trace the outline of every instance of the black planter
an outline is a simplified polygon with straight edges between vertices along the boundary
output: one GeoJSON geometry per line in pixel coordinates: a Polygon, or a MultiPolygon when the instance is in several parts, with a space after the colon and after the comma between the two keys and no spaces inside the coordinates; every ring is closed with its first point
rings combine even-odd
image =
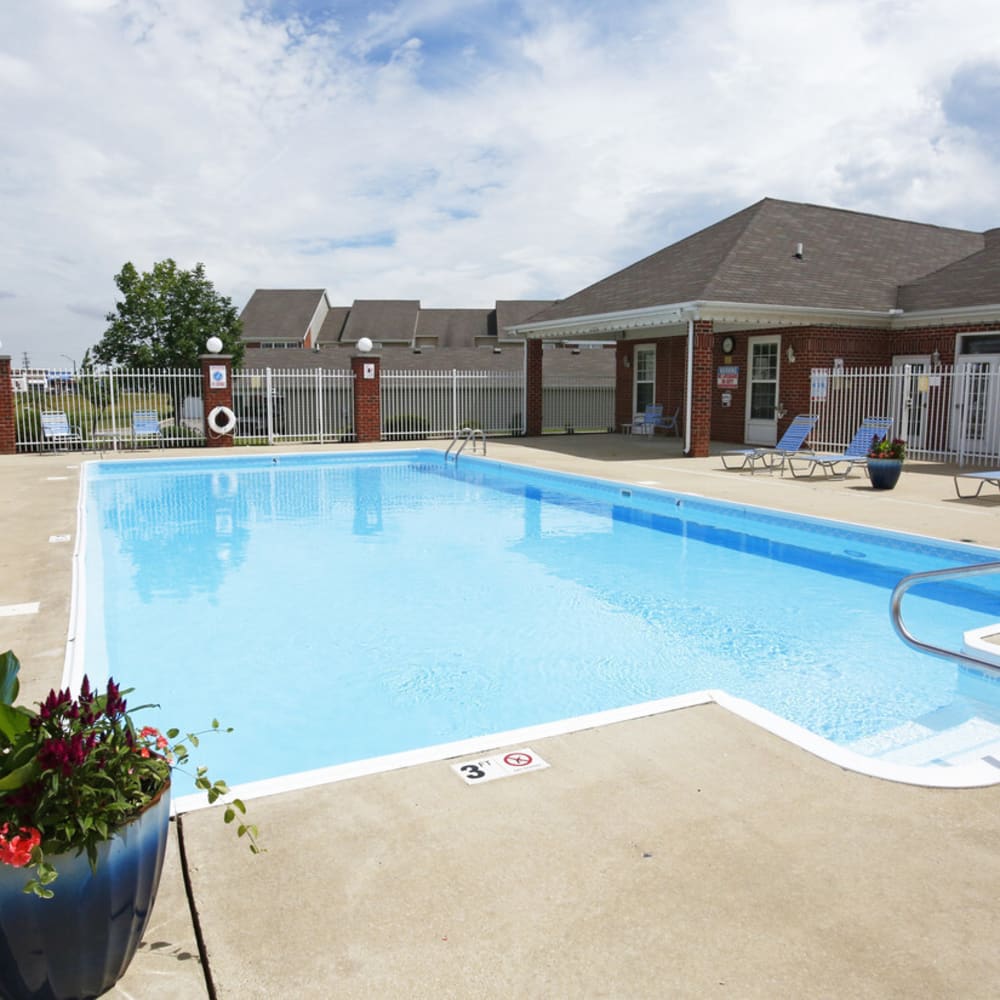
{"type": "Polygon", "coordinates": [[[868,459],[867,465],[872,488],[879,490],[890,490],[896,486],[902,471],[902,460],[896,459],[868,459]]]}

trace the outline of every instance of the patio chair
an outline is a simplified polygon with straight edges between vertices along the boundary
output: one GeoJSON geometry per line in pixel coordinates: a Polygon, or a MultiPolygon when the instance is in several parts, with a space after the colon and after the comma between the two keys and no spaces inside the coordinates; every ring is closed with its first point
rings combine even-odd
{"type": "Polygon", "coordinates": [[[863,465],[867,471],[867,458],[874,439],[883,439],[888,435],[893,422],[892,418],[867,417],[859,427],[845,451],[840,454],[805,454],[787,456],[788,466],[794,477],[800,478],[810,476],[819,468],[830,478],[846,478],[855,465],[863,465]],[[798,472],[795,464],[800,461],[807,464],[798,472]]]}
{"type": "Polygon", "coordinates": [[[659,429],[669,433],[673,433],[680,438],[679,418],[680,416],[680,408],[678,405],[671,416],[661,417],[659,423],[655,425],[654,430],[659,429]]]}
{"type": "Polygon", "coordinates": [[[669,426],[670,417],[664,419],[663,414],[663,406],[659,403],[652,403],[642,412],[642,427],[632,427],[632,434],[648,434],[651,438],[655,436],[657,427],[665,427],[669,426]]]}
{"type": "Polygon", "coordinates": [[[1000,470],[961,473],[954,476],[954,485],[957,496],[961,499],[975,498],[979,496],[984,485],[992,485],[1000,489],[1000,470]],[[959,485],[959,479],[975,480],[977,484],[976,492],[962,494],[959,485]]]}
{"type": "Polygon", "coordinates": [[[722,452],[720,456],[725,469],[740,471],[748,467],[753,475],[758,463],[770,472],[779,467],[783,475],[786,457],[802,451],[805,439],[815,426],[819,417],[801,413],[794,418],[786,429],[781,438],[773,448],[765,447],[733,449],[722,452]],[[727,463],[727,458],[732,460],[734,464],[727,463]]]}
{"type": "Polygon", "coordinates": [[[155,440],[158,444],[162,444],[162,433],[157,411],[132,411],[132,436],[133,446],[138,446],[139,440],[155,440]]]}
{"type": "Polygon", "coordinates": [[[44,444],[51,444],[53,448],[61,445],[63,446],[82,445],[83,439],[78,427],[70,424],[65,411],[41,411],[40,418],[44,444]]]}

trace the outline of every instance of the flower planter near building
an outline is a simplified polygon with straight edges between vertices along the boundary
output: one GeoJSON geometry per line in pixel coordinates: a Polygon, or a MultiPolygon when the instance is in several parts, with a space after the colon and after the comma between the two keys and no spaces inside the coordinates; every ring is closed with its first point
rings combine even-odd
{"type": "Polygon", "coordinates": [[[875,459],[869,458],[867,464],[872,488],[878,490],[890,490],[895,487],[900,477],[903,464],[901,460],[889,459],[875,459]]]}
{"type": "Polygon", "coordinates": [[[872,442],[868,455],[867,464],[869,478],[873,489],[880,490],[890,490],[895,487],[899,479],[906,454],[906,442],[899,438],[881,438],[875,437],[872,442]]]}

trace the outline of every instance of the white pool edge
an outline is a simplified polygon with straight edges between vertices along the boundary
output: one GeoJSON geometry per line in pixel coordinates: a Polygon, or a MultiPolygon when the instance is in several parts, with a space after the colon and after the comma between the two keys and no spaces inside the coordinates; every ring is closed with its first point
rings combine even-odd
{"type": "MultiPolygon", "coordinates": [[[[819,758],[845,770],[880,779],[929,788],[974,788],[1000,784],[1000,769],[982,761],[961,765],[903,765],[867,757],[827,740],[751,702],[718,690],[704,690],[572,718],[341,764],[235,786],[224,801],[255,799],[410,767],[487,753],[502,748],[712,703],[819,758]]],[[[210,807],[202,793],[177,797],[172,804],[172,814],[177,815],[210,807]]]]}
{"type": "MultiPolygon", "coordinates": [[[[512,745],[712,703],[827,762],[856,773],[905,784],[931,788],[975,788],[1000,784],[1000,769],[982,760],[961,765],[902,765],[861,755],[822,737],[751,702],[718,690],[709,689],[581,716],[475,737],[234,786],[224,801],[259,798],[428,763],[439,762],[512,745]]],[[[85,507],[88,462],[81,463],[77,504],[77,535],[73,554],[69,625],[64,666],[64,686],[77,690],[85,672],[82,656],[86,611],[84,580],[86,522],[85,507]]],[[[201,793],[175,797],[171,807],[172,816],[209,807],[205,796],[201,793]]],[[[530,470],[534,467],[486,459],[498,464],[530,470]]],[[[774,510],[746,504],[749,508],[767,511],[774,510]]],[[[919,540],[926,536],[911,534],[919,540]]],[[[684,494],[704,499],[697,494],[684,494]]]]}

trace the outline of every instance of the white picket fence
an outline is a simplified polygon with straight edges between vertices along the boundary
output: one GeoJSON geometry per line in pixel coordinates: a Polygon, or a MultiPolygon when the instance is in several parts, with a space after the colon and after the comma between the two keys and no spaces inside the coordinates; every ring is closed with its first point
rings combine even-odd
{"type": "MultiPolygon", "coordinates": [[[[54,445],[41,434],[40,413],[55,410],[65,413],[75,433],[72,441],[60,441],[59,446],[111,452],[137,447],[197,446],[204,443],[202,384],[200,371],[157,371],[118,369],[89,373],[14,374],[18,450],[41,450],[54,445]],[[161,432],[153,437],[133,435],[133,413],[155,411],[161,432]]],[[[525,426],[525,397],[523,372],[451,371],[382,371],[381,376],[382,437],[388,441],[452,436],[467,425],[495,436],[522,436],[525,426]]],[[[284,370],[242,369],[233,373],[233,407],[237,420],[234,437],[239,444],[322,443],[353,440],[354,377],[351,372],[318,369],[284,370]]],[[[614,388],[610,381],[601,385],[552,381],[543,387],[544,430],[551,432],[607,430],[613,426],[614,388]]]]}
{"type": "Polygon", "coordinates": [[[1000,461],[1000,362],[973,356],[961,358],[957,366],[905,365],[891,368],[817,369],[812,370],[810,413],[820,418],[807,443],[816,451],[842,451],[866,416],[893,418],[892,436],[905,440],[910,458],[996,466],[1000,461]]]}
{"type": "Polygon", "coordinates": [[[524,380],[521,372],[451,371],[381,371],[381,415],[382,437],[387,440],[408,440],[435,437],[453,437],[459,428],[468,427],[481,430],[488,435],[516,436],[524,433],[524,380]]]}
{"type": "Polygon", "coordinates": [[[39,372],[13,371],[17,447],[19,451],[43,450],[54,446],[42,433],[42,414],[48,412],[65,413],[71,432],[70,438],[58,442],[58,446],[112,452],[135,447],[196,446],[204,440],[201,395],[201,375],[199,371],[118,369],[99,373],[39,372]],[[153,436],[135,433],[136,414],[156,412],[160,432],[153,436]]]}
{"type": "Polygon", "coordinates": [[[317,369],[293,370],[268,369],[242,370],[233,372],[233,406],[237,419],[234,437],[237,442],[271,444],[283,442],[320,443],[354,440],[353,413],[353,372],[317,369]]]}
{"type": "Polygon", "coordinates": [[[574,379],[550,379],[543,382],[542,433],[610,432],[614,431],[615,385],[613,375],[596,382],[582,383],[574,379]]]}
{"type": "MultiPolygon", "coordinates": [[[[808,442],[814,450],[838,451],[846,447],[864,417],[893,417],[893,436],[906,440],[911,458],[1000,467],[1000,358],[967,356],[955,366],[906,365],[893,368],[817,369],[812,371],[809,411],[820,419],[808,442]]],[[[47,410],[65,413],[74,435],[59,446],[112,452],[135,447],[197,446],[204,443],[202,385],[200,371],[118,369],[94,373],[13,371],[17,449],[28,452],[53,446],[41,433],[41,414],[47,410]],[[152,437],[134,433],[134,413],[156,411],[160,432],[152,437]]],[[[490,435],[521,435],[525,428],[525,387],[522,373],[453,370],[431,372],[383,371],[381,387],[382,437],[391,440],[453,436],[460,427],[470,426],[490,435]]],[[[237,417],[236,440],[241,443],[353,441],[353,374],[341,370],[240,370],[233,374],[233,402],[237,417]]],[[[543,430],[548,433],[613,430],[614,386],[610,380],[584,383],[551,379],[543,384],[543,430]]]]}

